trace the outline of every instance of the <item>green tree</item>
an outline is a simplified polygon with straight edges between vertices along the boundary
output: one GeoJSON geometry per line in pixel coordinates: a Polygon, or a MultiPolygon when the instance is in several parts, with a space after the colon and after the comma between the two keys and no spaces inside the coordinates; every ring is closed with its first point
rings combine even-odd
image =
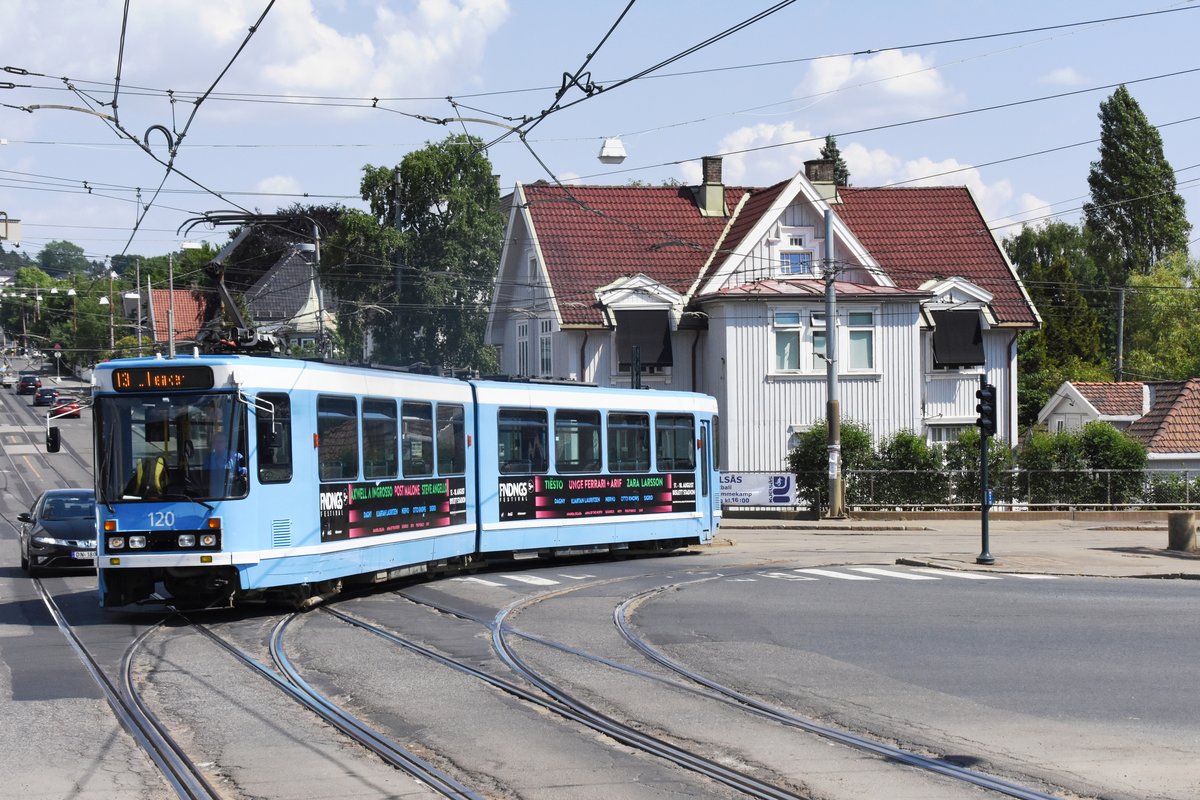
{"type": "Polygon", "coordinates": [[[360,191],[370,207],[370,217],[354,216],[346,220],[331,244],[334,251],[328,271],[351,311],[370,326],[376,341],[376,355],[386,363],[473,367],[488,372],[496,369],[495,353],[484,341],[487,308],[499,262],[505,221],[500,211],[499,192],[490,162],[483,154],[483,141],[470,136],[452,136],[406,155],[397,167],[365,167],[360,191]],[[400,237],[385,233],[394,228],[400,237]]]}
{"type": "Polygon", "coordinates": [[[873,480],[875,502],[891,507],[913,507],[935,508],[945,503],[949,486],[941,447],[929,445],[925,437],[903,429],[880,443],[873,480]]]}
{"type": "Polygon", "coordinates": [[[1125,369],[1131,375],[1150,380],[1184,380],[1200,375],[1200,337],[1196,337],[1196,320],[1200,319],[1200,262],[1190,261],[1180,253],[1157,262],[1149,274],[1132,276],[1126,304],[1126,346],[1125,369]]]}
{"type": "Polygon", "coordinates": [[[1126,87],[1122,85],[1100,105],[1099,117],[1101,124],[1099,161],[1092,162],[1088,178],[1091,200],[1084,205],[1085,224],[1092,235],[1093,252],[1098,262],[1106,266],[1110,284],[1124,286],[1130,274],[1147,274],[1155,263],[1170,253],[1186,251],[1190,225],[1186,218],[1184,201],[1177,191],[1174,171],[1164,155],[1162,139],[1158,131],[1148,120],[1126,87]]]}
{"type": "Polygon", "coordinates": [[[46,273],[57,277],[61,277],[73,272],[87,272],[93,263],[87,259],[83,248],[67,241],[51,241],[45,245],[39,253],[38,260],[41,267],[46,273]]]}
{"type": "MultiPolygon", "coordinates": [[[[799,435],[796,446],[788,453],[788,469],[797,476],[797,496],[806,500],[811,508],[818,512],[828,508],[828,470],[827,427],[825,421],[820,421],[799,435]]],[[[875,459],[870,430],[851,421],[844,421],[840,428],[841,464],[843,474],[846,478],[844,489],[844,504],[849,507],[862,498],[862,478],[852,473],[872,469],[875,459]]]]}
{"type": "Polygon", "coordinates": [[[1108,355],[1103,343],[1111,339],[1099,313],[1111,297],[1088,251],[1089,233],[1084,229],[1058,221],[1036,228],[1027,228],[1004,242],[1004,247],[1043,319],[1043,328],[1021,334],[1018,340],[1018,423],[1022,429],[1033,425],[1040,410],[1062,382],[1070,380],[1111,380],[1108,355]]]}
{"type": "MultiPolygon", "coordinates": [[[[980,451],[980,433],[976,427],[961,431],[956,440],[947,444],[945,452],[945,465],[953,496],[953,502],[978,507],[981,500],[980,451]]],[[[989,442],[988,455],[988,483],[993,495],[993,503],[1013,502],[1017,497],[1016,473],[1014,469],[1015,451],[994,438],[989,442]]]]}
{"type": "Polygon", "coordinates": [[[850,175],[847,164],[842,156],[835,137],[831,134],[827,134],[819,154],[822,159],[834,161],[834,181],[836,186],[849,186],[850,175]]]}
{"type": "Polygon", "coordinates": [[[1091,486],[1086,500],[1094,503],[1124,505],[1135,501],[1140,498],[1148,455],[1145,445],[1105,422],[1093,421],[1085,425],[1080,435],[1080,444],[1084,459],[1091,471],[1091,486]]]}

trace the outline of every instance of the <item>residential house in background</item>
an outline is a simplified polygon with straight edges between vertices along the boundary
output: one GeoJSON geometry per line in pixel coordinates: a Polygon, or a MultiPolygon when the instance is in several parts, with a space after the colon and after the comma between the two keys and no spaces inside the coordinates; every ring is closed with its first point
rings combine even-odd
{"type": "Polygon", "coordinates": [[[908,429],[942,442],[975,423],[975,392],[982,379],[995,385],[1000,399],[1000,437],[1012,444],[1016,431],[1016,336],[1041,322],[1015,272],[965,187],[835,188],[829,162],[809,162],[805,171],[769,188],[724,186],[720,158],[704,158],[702,185],[692,187],[516,185],[486,337],[500,351],[502,370],[510,374],[571,379],[606,385],[631,385],[635,351],[640,355],[642,386],[706,392],[719,399],[724,469],[735,471],[779,471],[797,434],[825,418],[827,337],[835,336],[842,418],[867,425],[877,439],[908,429]],[[836,294],[836,318],[826,320],[824,291],[831,282],[836,294]]]}
{"type": "Polygon", "coordinates": [[[1051,433],[1057,433],[1079,430],[1090,421],[1104,421],[1123,431],[1150,410],[1151,402],[1150,384],[1130,381],[1118,382],[1075,382],[1067,381],[1060,386],[1039,412],[1037,423],[1051,433]]]}
{"type": "MultiPolygon", "coordinates": [[[[151,354],[156,351],[165,352],[170,348],[170,317],[172,301],[172,291],[167,289],[144,289],[140,292],[127,292],[122,295],[121,309],[126,321],[118,338],[130,335],[136,335],[139,327],[146,354],[151,354]]],[[[198,334],[203,327],[207,305],[214,296],[211,292],[190,288],[174,290],[174,318],[175,346],[177,350],[187,349],[196,343],[198,334]]]]}
{"type": "Polygon", "coordinates": [[[1038,421],[1052,433],[1077,430],[1093,420],[1109,422],[1146,446],[1148,453],[1148,466],[1152,470],[1200,471],[1200,377],[1184,381],[1140,382],[1064,382],[1039,413],[1038,421]]]}
{"type": "Polygon", "coordinates": [[[323,300],[317,276],[315,247],[309,243],[291,246],[286,254],[245,292],[244,297],[254,323],[262,333],[268,333],[287,340],[294,346],[316,346],[323,331],[334,329],[335,321],[323,300]]]}

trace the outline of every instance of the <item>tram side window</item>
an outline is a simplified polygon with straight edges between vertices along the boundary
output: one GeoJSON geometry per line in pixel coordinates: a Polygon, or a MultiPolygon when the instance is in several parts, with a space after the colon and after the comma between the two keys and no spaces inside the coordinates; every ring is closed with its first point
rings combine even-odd
{"type": "Polygon", "coordinates": [[[464,416],[464,409],[463,405],[442,403],[437,406],[437,452],[438,474],[443,475],[464,474],[466,467],[466,450],[464,416]]]}
{"type": "Polygon", "coordinates": [[[258,464],[259,483],[282,483],[291,481],[293,467],[290,399],[287,394],[263,393],[256,398],[261,401],[256,406],[256,429],[258,464]]]}
{"type": "Polygon", "coordinates": [[[498,417],[498,434],[497,438],[499,469],[503,474],[526,473],[543,473],[547,471],[547,456],[548,416],[545,410],[511,410],[500,410],[498,417]]]}
{"type": "Polygon", "coordinates": [[[317,401],[317,420],[319,477],[321,481],[352,480],[357,478],[359,457],[357,406],[354,398],[320,396],[317,401]]]}
{"type": "Polygon", "coordinates": [[[662,472],[677,471],[694,471],[695,464],[694,417],[689,414],[658,414],[655,421],[656,439],[656,451],[658,470],[662,472]]]}
{"type": "Polygon", "coordinates": [[[366,398],[363,402],[363,471],[364,479],[375,479],[394,478],[397,474],[397,456],[398,432],[396,404],[394,400],[366,398]]]}
{"type": "Polygon", "coordinates": [[[555,463],[557,472],[594,472],[600,470],[600,415],[599,411],[575,410],[560,410],[555,413],[555,463]]]}
{"type": "Polygon", "coordinates": [[[428,403],[404,401],[402,405],[402,433],[401,437],[403,472],[406,477],[417,477],[433,475],[434,452],[433,447],[433,426],[432,405],[428,403]]]}
{"type": "Polygon", "coordinates": [[[609,413],[608,418],[608,468],[610,472],[644,472],[650,470],[650,423],[648,414],[632,413],[609,413]]]}

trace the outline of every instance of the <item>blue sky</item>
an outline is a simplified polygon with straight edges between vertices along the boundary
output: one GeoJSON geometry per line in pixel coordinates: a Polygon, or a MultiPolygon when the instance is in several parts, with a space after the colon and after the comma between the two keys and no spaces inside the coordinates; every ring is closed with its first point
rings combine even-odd
{"type": "MultiPolygon", "coordinates": [[[[0,138],[0,210],[23,223],[22,249],[34,255],[50,240],[73,240],[95,259],[124,253],[158,255],[179,247],[181,223],[208,210],[249,209],[270,212],[296,201],[357,205],[362,165],[395,165],[409,150],[465,130],[491,141],[550,106],[563,78],[585,64],[598,93],[568,88],[563,105],[528,133],[528,149],[512,136],[488,150],[504,188],[540,179],[606,184],[698,180],[701,156],[723,153],[726,183],[762,186],[789,178],[817,153],[824,134],[835,133],[856,186],[875,186],[904,181],[969,186],[1000,238],[1048,218],[1075,222],[1087,194],[1087,167],[1097,157],[1098,105],[1123,81],[1161,133],[1194,226],[1192,243],[1200,238],[1200,119],[1200,61],[1196,47],[1200,10],[1195,2],[883,2],[798,1],[641,79],[619,83],[773,7],[771,0],[654,0],[571,2],[556,0],[277,0],[238,57],[234,57],[268,0],[131,0],[121,51],[123,2],[87,0],[0,0],[0,64],[31,73],[1,73],[0,138]],[[156,196],[166,170],[97,115],[42,106],[87,107],[112,117],[113,85],[122,51],[116,120],[165,160],[165,128],[177,136],[195,110],[174,164],[185,176],[171,175],[156,196]],[[617,168],[596,159],[605,136],[621,136],[629,157],[617,168]],[[1002,36],[998,34],[1129,15],[1136,18],[1002,36]],[[234,59],[210,98],[197,108],[193,101],[234,59]],[[435,125],[413,117],[487,119],[435,125]],[[225,195],[229,202],[204,192],[196,183],[225,195]]],[[[223,231],[198,231],[191,239],[223,240],[223,231]]]]}

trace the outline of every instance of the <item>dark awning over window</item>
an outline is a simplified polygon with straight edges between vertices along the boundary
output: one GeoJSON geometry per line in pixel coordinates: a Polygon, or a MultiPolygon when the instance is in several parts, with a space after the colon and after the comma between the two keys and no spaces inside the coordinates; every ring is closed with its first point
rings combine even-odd
{"type": "Polygon", "coordinates": [[[985,364],[980,314],[978,310],[959,310],[957,311],[936,311],[930,312],[934,322],[933,341],[934,366],[943,368],[981,366],[985,364]]]}
{"type": "Polygon", "coordinates": [[[665,309],[657,310],[615,310],[617,359],[620,369],[628,369],[632,359],[632,347],[639,346],[642,366],[669,366],[673,365],[669,317],[669,311],[665,309]]]}

